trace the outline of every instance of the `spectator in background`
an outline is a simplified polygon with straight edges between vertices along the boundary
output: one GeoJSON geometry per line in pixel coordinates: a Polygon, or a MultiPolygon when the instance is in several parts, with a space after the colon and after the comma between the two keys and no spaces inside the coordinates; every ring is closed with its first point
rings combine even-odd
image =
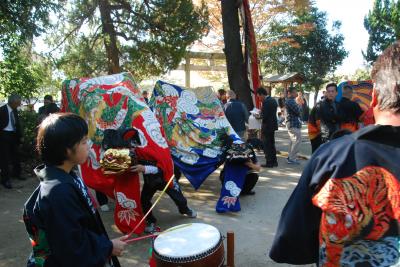
{"type": "Polygon", "coordinates": [[[218,90],[218,94],[217,96],[220,101],[222,106],[223,106],[227,103],[226,92],[224,89],[220,89],[218,90]]]}
{"type": "Polygon", "coordinates": [[[275,139],[275,131],[278,130],[277,111],[278,104],[275,99],[271,97],[269,93],[265,88],[261,87],[257,89],[257,96],[261,99],[262,103],[261,115],[262,117],[262,126],[261,133],[264,143],[264,152],[266,159],[266,164],[260,165],[263,167],[271,168],[279,166],[278,165],[276,154],[275,139]]]}
{"type": "MultiPolygon", "coordinates": [[[[285,95],[282,91],[279,95],[278,101],[278,105],[281,115],[281,116],[283,119],[283,121],[286,116],[285,102],[285,100],[286,102],[285,95]]],[[[283,123],[282,126],[284,126],[283,123]]]]}
{"type": "Polygon", "coordinates": [[[146,90],[142,92],[142,96],[144,99],[147,105],[148,103],[149,105],[148,92],[146,90]]]}
{"type": "Polygon", "coordinates": [[[327,95],[327,91],[323,90],[325,91],[322,91],[322,95],[320,99],[320,101],[324,101],[322,100],[326,99],[327,95]]]}
{"type": "Polygon", "coordinates": [[[321,147],[312,157],[305,168],[299,181],[283,210],[270,253],[270,257],[277,262],[299,265],[316,263],[320,267],[335,266],[398,266],[400,257],[399,249],[400,193],[400,163],[400,40],[386,49],[374,64],[371,76],[375,82],[371,102],[377,125],[366,127],[352,134],[342,136],[321,147]]]}
{"type": "Polygon", "coordinates": [[[337,87],[336,83],[329,83],[326,87],[326,97],[321,101],[317,103],[311,111],[309,118],[308,125],[308,130],[312,147],[312,152],[314,152],[320,145],[329,141],[330,140],[330,136],[340,128],[340,115],[338,109],[338,104],[335,99],[337,95],[337,87]]]}
{"type": "Polygon", "coordinates": [[[53,101],[53,97],[50,95],[45,95],[44,100],[44,104],[41,108],[40,106],[38,113],[39,113],[39,123],[50,114],[59,112],[60,109],[58,107],[53,101]]]}
{"type": "Polygon", "coordinates": [[[285,104],[286,108],[286,127],[287,127],[290,140],[287,162],[289,164],[300,164],[297,158],[297,154],[299,150],[301,143],[301,119],[300,121],[301,110],[300,106],[296,103],[296,99],[298,95],[297,91],[295,87],[290,87],[288,91],[288,97],[285,104]]]}
{"type": "Polygon", "coordinates": [[[357,102],[352,101],[353,92],[353,88],[349,85],[343,86],[342,98],[339,104],[339,111],[341,118],[341,129],[347,129],[353,132],[359,129],[359,123],[361,122],[361,118],[363,114],[363,111],[357,102]]]}
{"type": "Polygon", "coordinates": [[[244,103],[236,99],[236,94],[233,90],[229,90],[226,94],[227,102],[224,107],[225,114],[229,122],[235,131],[240,137],[242,139],[243,139],[246,131],[246,123],[248,122],[249,114],[249,113],[244,103]]]}
{"type": "Polygon", "coordinates": [[[22,135],[17,108],[21,105],[21,97],[16,94],[11,94],[8,98],[8,103],[0,108],[0,159],[1,179],[1,183],[5,188],[10,189],[12,188],[12,183],[11,185],[10,178],[9,165],[12,164],[13,168],[10,175],[19,179],[24,179],[20,176],[21,172],[19,153],[18,145],[19,146],[22,139],[22,135]]]}
{"type": "Polygon", "coordinates": [[[308,121],[309,113],[309,108],[307,102],[307,101],[304,96],[302,92],[300,90],[296,99],[296,103],[298,104],[301,109],[301,121],[306,122],[308,121]]]}

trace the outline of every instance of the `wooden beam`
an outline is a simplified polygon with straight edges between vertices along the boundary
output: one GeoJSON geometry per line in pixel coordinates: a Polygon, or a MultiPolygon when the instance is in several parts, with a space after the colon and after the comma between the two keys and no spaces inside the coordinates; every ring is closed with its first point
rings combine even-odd
{"type": "Polygon", "coordinates": [[[214,53],[196,52],[187,52],[186,57],[197,59],[212,59],[225,60],[225,54],[223,53],[214,53]]]}
{"type": "MultiPolygon", "coordinates": [[[[189,66],[189,70],[192,71],[226,71],[226,66],[204,66],[194,65],[190,64],[189,66]]],[[[187,64],[180,64],[176,70],[185,70],[186,72],[186,68],[187,64]]]]}

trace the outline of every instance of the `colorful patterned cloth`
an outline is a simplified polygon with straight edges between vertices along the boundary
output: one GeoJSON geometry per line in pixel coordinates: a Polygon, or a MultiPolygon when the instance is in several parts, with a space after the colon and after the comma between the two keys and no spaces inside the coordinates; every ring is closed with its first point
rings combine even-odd
{"type": "MultiPolygon", "coordinates": [[[[224,136],[228,135],[233,139],[235,143],[241,143],[240,137],[235,132],[226,118],[219,100],[214,92],[209,87],[197,88],[193,90],[184,89],[178,86],[166,83],[162,81],[158,81],[155,86],[150,104],[153,110],[165,131],[168,143],[170,147],[174,162],[181,170],[195,188],[198,189],[202,183],[223,161],[222,155],[223,153],[222,148],[224,136]]],[[[241,165],[225,164],[225,178],[221,193],[220,199],[217,204],[216,210],[219,212],[236,211],[240,211],[240,205],[238,197],[242,188],[248,167],[241,165]],[[233,191],[228,188],[235,184],[233,191]]]]}
{"type": "Polygon", "coordinates": [[[221,161],[223,139],[224,135],[229,135],[236,142],[241,142],[239,137],[232,128],[225,116],[221,105],[216,95],[209,87],[199,88],[194,90],[184,89],[178,86],[166,83],[162,81],[158,81],[155,86],[152,97],[149,104],[164,129],[169,147],[170,147],[174,162],[181,170],[195,188],[197,190],[204,180],[220,165],[221,161]]]}
{"type": "MultiPolygon", "coordinates": [[[[154,161],[163,172],[164,180],[169,180],[173,173],[173,164],[168,145],[164,137],[164,133],[158,121],[141,96],[138,87],[130,73],[121,73],[116,75],[104,76],[90,79],[86,78],[67,80],[63,82],[62,95],[62,112],[72,112],[78,114],[87,121],[89,128],[90,149],[88,161],[81,166],[82,176],[86,184],[93,189],[100,191],[117,200],[115,212],[115,223],[122,232],[130,232],[140,220],[142,216],[140,200],[140,184],[138,174],[131,172],[116,176],[112,175],[105,176],[101,170],[99,162],[105,152],[101,147],[104,130],[109,129],[129,128],[134,127],[139,131],[141,146],[135,149],[139,159],[154,161]]],[[[143,224],[135,232],[140,233],[145,229],[143,224]]]]}
{"type": "Polygon", "coordinates": [[[372,108],[370,107],[370,103],[372,99],[373,84],[372,81],[347,81],[339,84],[338,87],[338,92],[337,101],[340,101],[342,94],[342,90],[345,85],[350,85],[353,89],[353,95],[352,100],[359,104],[359,105],[364,112],[362,119],[364,126],[370,125],[375,123],[372,108]]]}
{"type": "Polygon", "coordinates": [[[358,103],[363,110],[367,111],[370,106],[370,103],[372,99],[372,93],[373,85],[372,81],[345,81],[347,82],[343,82],[338,85],[338,94],[336,98],[336,99],[339,103],[342,97],[342,90],[346,85],[350,85],[353,89],[353,95],[352,100],[358,103]]]}
{"type": "Polygon", "coordinates": [[[241,210],[239,199],[239,196],[243,188],[244,180],[245,182],[245,177],[249,169],[241,165],[237,165],[230,163],[225,163],[224,180],[223,187],[222,185],[220,197],[217,203],[216,207],[216,211],[220,213],[231,211],[236,212],[241,210]]]}
{"type": "Polygon", "coordinates": [[[282,212],[273,244],[270,250],[270,258],[279,263],[287,263],[296,265],[316,263],[320,267],[353,266],[400,266],[400,234],[399,230],[400,216],[400,167],[399,163],[400,153],[400,127],[375,125],[363,128],[353,133],[331,141],[319,148],[313,155],[305,167],[298,183],[285,206],[282,212]]]}

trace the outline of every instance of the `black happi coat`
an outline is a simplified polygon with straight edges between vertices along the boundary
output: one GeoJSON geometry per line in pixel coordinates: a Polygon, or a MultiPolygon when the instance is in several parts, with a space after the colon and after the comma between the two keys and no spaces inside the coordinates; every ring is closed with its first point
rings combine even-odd
{"type": "Polygon", "coordinates": [[[33,246],[33,254],[28,262],[28,266],[63,267],[89,267],[120,266],[116,257],[111,257],[112,243],[108,237],[98,213],[94,208],[86,187],[81,180],[73,172],[69,174],[56,167],[43,165],[36,168],[35,172],[40,180],[40,184],[25,204],[24,211],[24,221],[33,246]]]}
{"type": "MultiPolygon", "coordinates": [[[[375,125],[364,128],[350,135],[344,136],[321,146],[310,159],[304,170],[297,186],[290,197],[282,212],[275,238],[269,256],[275,261],[280,263],[301,264],[321,263],[321,259],[319,239],[322,229],[320,229],[322,210],[313,204],[312,199],[328,181],[341,181],[354,178],[353,175],[366,168],[382,168],[389,171],[394,176],[398,183],[400,176],[400,127],[384,126],[375,125]]],[[[392,223],[384,237],[391,236],[398,238],[399,234],[396,223],[392,223]]],[[[346,241],[345,246],[351,245],[351,242],[356,242],[366,237],[373,225],[370,224],[361,235],[355,239],[346,241]]],[[[398,212],[399,207],[392,207],[398,212]]],[[[365,196],[361,190],[361,197],[365,196]]],[[[371,266],[367,264],[358,266],[371,266]]]]}

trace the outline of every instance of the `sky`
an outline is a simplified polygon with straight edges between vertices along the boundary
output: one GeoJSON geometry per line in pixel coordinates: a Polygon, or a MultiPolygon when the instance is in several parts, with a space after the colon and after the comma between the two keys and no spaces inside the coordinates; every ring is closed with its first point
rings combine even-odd
{"type": "Polygon", "coordinates": [[[341,21],[342,24],[340,32],[344,35],[344,47],[350,53],[344,61],[342,65],[338,67],[336,73],[341,74],[353,74],[357,68],[364,68],[364,63],[361,51],[365,51],[368,44],[368,38],[369,36],[363,24],[364,18],[373,7],[373,0],[314,0],[319,10],[327,12],[330,21],[335,20],[341,21]]]}

